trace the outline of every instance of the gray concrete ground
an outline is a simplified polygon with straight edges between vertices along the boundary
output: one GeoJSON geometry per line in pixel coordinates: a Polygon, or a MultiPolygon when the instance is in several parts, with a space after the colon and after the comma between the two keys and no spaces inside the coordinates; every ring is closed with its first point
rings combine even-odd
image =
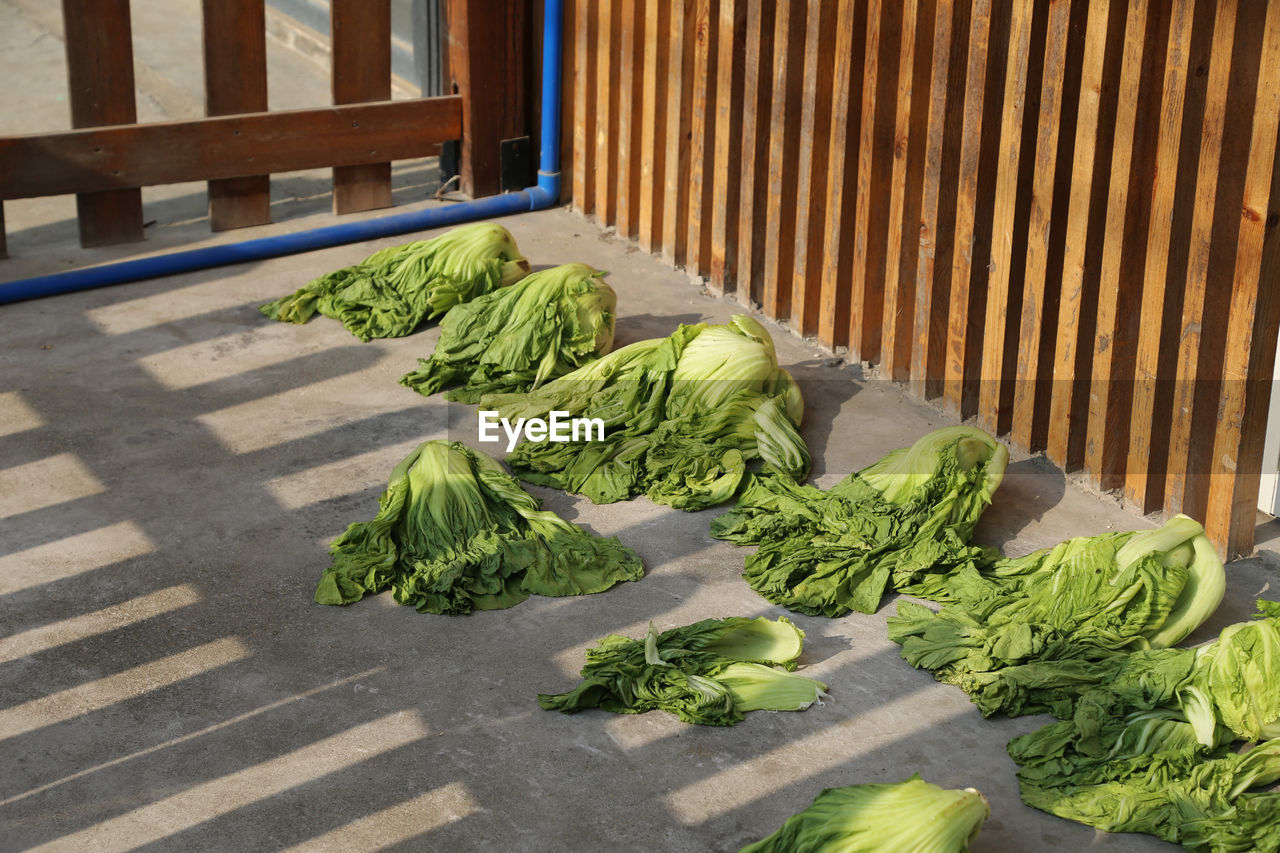
{"type": "MultiPolygon", "coordinates": [[[[417,396],[395,381],[432,347],[437,330],[363,345],[323,317],[302,327],[266,322],[255,306],[394,241],[389,240],[14,305],[0,309],[6,347],[0,353],[0,729],[7,766],[0,785],[6,849],[613,850],[729,851],[768,833],[826,786],[900,779],[915,772],[943,786],[976,786],[988,796],[994,813],[973,850],[1161,850],[1165,845],[1142,837],[1106,836],[1021,806],[1004,743],[1044,719],[982,720],[962,694],[905,665],[886,638],[884,615],[794,619],[808,634],[803,671],[829,682],[833,701],[802,713],[757,713],[730,729],[694,728],[667,716],[559,715],[537,709],[535,694],[572,687],[585,648],[601,636],[730,615],[784,614],[755,595],[739,577],[745,550],[709,538],[706,525],[721,509],[687,515],[640,500],[608,506],[537,488],[549,508],[602,535],[618,535],[644,557],[647,577],[592,597],[530,600],[510,610],[457,617],[422,615],[380,596],[343,609],[312,604],[313,585],[328,562],[325,545],[350,522],[371,518],[391,467],[422,439],[451,436],[474,440],[471,409],[417,396]]],[[[781,360],[796,372],[809,406],[803,431],[815,457],[815,482],[824,486],[948,420],[891,385],[861,380],[810,345],[776,329],[781,360]]],[[[506,220],[535,265],[581,260],[607,270],[620,298],[619,343],[665,334],[678,322],[727,319],[736,305],[706,295],[659,261],[606,238],[567,210],[506,220]]],[[[1147,525],[1108,501],[1086,494],[1041,460],[1016,457],[977,538],[1018,553],[1075,535],[1147,525]]],[[[1211,627],[1244,617],[1275,574],[1262,558],[1232,564],[1228,599],[1211,627]]]]}
{"type": "MultiPolygon", "coordinates": [[[[745,550],[708,537],[708,523],[722,508],[688,515],[640,500],[608,506],[537,488],[549,508],[601,535],[617,535],[644,557],[647,577],[598,595],[567,599],[534,598],[510,610],[459,617],[423,616],[380,595],[344,609],[315,605],[311,593],[328,560],[326,544],[350,523],[371,518],[391,467],[421,440],[450,436],[475,443],[472,408],[425,399],[396,384],[437,339],[434,327],[402,339],[361,344],[323,317],[300,328],[266,321],[256,306],[405,237],[0,307],[0,812],[1,850],[414,850],[731,851],[771,831],[827,786],[902,779],[916,772],[941,786],[977,786],[993,806],[974,851],[1152,851],[1172,848],[1142,836],[1107,836],[1022,806],[1004,744],[1046,718],[982,720],[962,694],[901,662],[880,613],[833,619],[792,616],[808,635],[802,670],[831,684],[832,701],[802,713],[756,713],[729,730],[687,726],[666,715],[553,714],[537,709],[535,695],[572,687],[584,650],[600,637],[730,615],[785,614],[756,596],[739,577],[745,550]]],[[[804,429],[822,487],[950,419],[890,384],[865,380],[810,344],[770,326],[808,401],[804,429]]],[[[618,343],[667,334],[679,321],[724,320],[738,308],[563,209],[505,220],[536,266],[581,260],[607,270],[620,299],[618,343]]],[[[1075,535],[1149,526],[1108,499],[1089,494],[1041,459],[1017,454],[977,539],[1018,554],[1075,535]]],[[[199,220],[202,194],[176,200],[192,218],[142,245],[84,252],[74,246],[74,223],[53,207],[7,205],[13,260],[0,262],[0,281],[81,264],[325,223],[325,201],[264,230],[209,236],[199,220]]],[[[0,0],[0,57],[5,79],[57,35],[41,27],[36,0],[0,0]]],[[[1227,601],[1197,639],[1247,615],[1276,578],[1274,555],[1231,563],[1227,601]]],[[[40,84],[20,94],[33,102],[57,87],[40,84]]]]}

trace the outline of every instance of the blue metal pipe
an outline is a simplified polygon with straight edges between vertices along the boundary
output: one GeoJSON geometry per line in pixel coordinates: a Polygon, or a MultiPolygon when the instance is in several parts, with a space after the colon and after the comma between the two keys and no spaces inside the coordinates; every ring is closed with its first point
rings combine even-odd
{"type": "Polygon", "coordinates": [[[548,208],[558,201],[560,186],[559,161],[560,81],[563,17],[563,0],[545,0],[544,13],[540,166],[536,185],[520,191],[461,203],[290,233],[96,266],[0,284],[0,304],[9,303],[157,277],[280,256],[483,219],[548,208]]]}

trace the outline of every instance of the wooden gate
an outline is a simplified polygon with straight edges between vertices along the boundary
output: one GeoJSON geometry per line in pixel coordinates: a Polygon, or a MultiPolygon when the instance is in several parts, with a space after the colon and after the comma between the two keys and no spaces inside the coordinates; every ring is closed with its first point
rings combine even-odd
{"type": "Polygon", "coordinates": [[[3,200],[76,193],[81,245],[88,247],[143,240],[141,186],[208,180],[209,218],[213,231],[262,224],[269,222],[269,174],[333,166],[333,212],[342,214],[391,206],[391,161],[435,155],[443,142],[459,141],[463,191],[484,196],[498,191],[498,144],[518,126],[527,129],[532,113],[523,87],[513,84],[527,78],[529,0],[448,0],[448,67],[456,71],[449,96],[391,101],[391,0],[330,0],[333,107],[267,112],[265,0],[203,0],[203,37],[207,119],[136,124],[129,0],[62,0],[73,131],[0,138],[0,257],[5,257],[3,200]]]}

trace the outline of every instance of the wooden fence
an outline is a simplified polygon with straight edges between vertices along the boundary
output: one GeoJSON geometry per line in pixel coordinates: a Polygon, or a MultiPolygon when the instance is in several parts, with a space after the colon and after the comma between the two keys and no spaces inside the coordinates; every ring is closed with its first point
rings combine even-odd
{"type": "MultiPolygon", "coordinates": [[[[329,0],[333,108],[268,112],[264,0],[204,0],[202,7],[207,119],[136,124],[130,0],[62,0],[73,131],[0,138],[0,200],[75,193],[82,246],[94,246],[143,240],[141,186],[208,180],[209,218],[214,231],[269,222],[269,174],[333,166],[333,212],[340,214],[386,207],[391,205],[391,161],[437,154],[443,142],[458,141],[462,189],[476,196],[498,192],[500,140],[527,132],[531,109],[524,93],[531,27],[527,0],[448,0],[450,96],[391,101],[390,0],[329,0]]],[[[0,206],[0,258],[5,257],[4,220],[0,206]]]]}
{"type": "Polygon", "coordinates": [[[1266,413],[1280,316],[1277,131],[1280,120],[1280,0],[580,0],[571,4],[565,76],[566,177],[575,208],[831,348],[842,348],[945,408],[1114,490],[1142,511],[1185,512],[1202,520],[1221,549],[1233,555],[1251,551],[1266,413]]]}

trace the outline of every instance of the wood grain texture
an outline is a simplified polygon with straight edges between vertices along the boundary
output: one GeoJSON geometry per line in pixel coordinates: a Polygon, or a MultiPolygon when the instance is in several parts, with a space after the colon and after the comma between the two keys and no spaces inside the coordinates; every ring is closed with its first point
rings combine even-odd
{"type": "Polygon", "coordinates": [[[1211,56],[1233,56],[1234,62],[1210,61],[1202,122],[1199,132],[1201,143],[1194,193],[1199,202],[1193,210],[1177,349],[1164,504],[1170,512],[1183,512],[1203,520],[1208,498],[1208,467],[1212,441],[1217,413],[1226,318],[1233,273],[1214,260],[1222,255],[1224,239],[1233,244],[1237,234],[1227,234],[1219,211],[1232,209],[1242,196],[1247,148],[1242,147],[1243,135],[1229,132],[1235,116],[1252,107],[1262,40],[1252,36],[1264,30],[1255,5],[1226,0],[1217,4],[1213,25],[1211,56]]]}
{"type": "Polygon", "coordinates": [[[716,81],[718,5],[714,0],[692,0],[692,64],[690,71],[692,82],[691,118],[689,139],[688,198],[685,237],[685,268],[691,275],[704,276],[710,272],[712,210],[716,117],[714,85],[716,81]]]}
{"type": "Polygon", "coordinates": [[[737,240],[740,205],[739,183],[738,178],[741,158],[743,103],[745,97],[744,74],[747,0],[719,0],[719,11],[716,29],[716,76],[714,150],[714,173],[712,181],[712,209],[709,272],[711,286],[722,293],[732,291],[736,278],[737,240]]]}
{"type": "Polygon", "coordinates": [[[773,319],[786,319],[790,316],[793,271],[796,245],[796,207],[808,203],[809,199],[797,195],[804,60],[805,5],[801,3],[782,3],[777,6],[774,29],[774,53],[772,91],[769,112],[769,132],[765,212],[765,230],[761,287],[761,301],[764,312],[773,319]]]}
{"type": "Polygon", "coordinates": [[[618,77],[619,67],[618,56],[620,36],[619,27],[620,21],[613,0],[597,3],[596,44],[594,55],[596,59],[594,96],[596,119],[593,137],[596,173],[594,210],[598,222],[605,226],[617,223],[617,207],[619,171],[609,167],[616,159],[621,92],[618,77]]]}
{"type": "Polygon", "coordinates": [[[666,143],[667,124],[666,95],[670,82],[668,65],[670,14],[669,4],[658,0],[649,0],[645,12],[645,42],[641,146],[641,187],[637,240],[641,248],[649,252],[660,247],[663,231],[666,143]]]}
{"type": "Polygon", "coordinates": [[[461,98],[449,97],[241,115],[177,122],[162,122],[87,129],[54,134],[0,138],[0,199],[33,197],[74,192],[240,177],[265,172],[279,172],[427,156],[438,152],[438,143],[461,133],[461,98]],[[404,127],[417,127],[416,134],[405,134],[404,127]],[[324,147],[314,144],[317,138],[326,139],[324,147]]]}
{"type": "MultiPolygon", "coordinates": [[[[865,63],[866,3],[862,0],[839,0],[834,51],[831,112],[827,162],[825,218],[811,218],[813,228],[821,227],[821,265],[811,267],[821,278],[817,331],[818,341],[830,348],[846,346],[849,340],[853,248],[857,205],[858,149],[861,134],[862,72],[865,63]]],[[[806,282],[804,287],[806,303],[812,286],[806,282]]]]}
{"type": "MultiPolygon", "coordinates": [[[[832,141],[830,126],[837,96],[832,78],[835,60],[835,45],[838,28],[836,0],[808,0],[805,14],[804,51],[796,189],[795,250],[792,271],[790,315],[792,328],[804,335],[817,332],[821,312],[824,209],[833,202],[826,183],[832,141]],[[831,93],[831,97],[824,97],[822,93],[831,93]]],[[[844,139],[841,135],[840,143],[843,150],[844,139]]],[[[843,109],[847,110],[847,95],[843,109]]],[[[847,91],[847,80],[843,84],[847,91]]]]}
{"type": "Polygon", "coordinates": [[[1171,257],[1186,247],[1185,236],[1175,242],[1175,211],[1194,204],[1186,177],[1191,169],[1179,169],[1181,163],[1195,163],[1199,137],[1183,135],[1190,74],[1194,74],[1193,40],[1196,0],[1174,0],[1165,59],[1162,102],[1155,153],[1156,163],[1140,309],[1141,317],[1138,333],[1128,455],[1123,492],[1127,500],[1146,513],[1162,507],[1168,444],[1167,430],[1172,388],[1167,376],[1171,337],[1167,334],[1176,313],[1180,314],[1183,282],[1169,278],[1182,265],[1171,257]]]}
{"type": "MultiPolygon", "coordinates": [[[[68,79],[68,95],[72,128],[80,128],[133,123],[136,119],[130,9],[128,0],[62,0],[68,79]]],[[[109,190],[98,193],[78,192],[76,201],[80,241],[83,248],[144,240],[141,190],[131,188],[109,190]]]]}
{"type": "Polygon", "coordinates": [[[637,160],[640,149],[641,111],[633,94],[640,86],[643,79],[643,66],[644,0],[622,0],[618,11],[619,25],[618,82],[619,100],[617,132],[617,211],[614,219],[618,235],[632,238],[636,232],[641,175],[637,160]]]}
{"type": "MultiPolygon", "coordinates": [[[[969,37],[964,70],[965,86],[963,105],[956,106],[962,117],[957,183],[946,346],[943,382],[943,402],[948,410],[963,417],[969,417],[976,411],[980,362],[981,335],[971,333],[972,317],[981,311],[983,287],[974,285],[975,274],[986,268],[975,269],[975,251],[982,205],[980,201],[983,141],[994,136],[992,125],[998,126],[999,99],[993,90],[1002,74],[988,72],[989,62],[1001,62],[1003,52],[999,44],[992,45],[993,32],[999,33],[998,8],[989,0],[974,0],[970,16],[969,37]]],[[[990,187],[995,183],[989,179],[984,183],[990,187]]]]}
{"type": "Polygon", "coordinates": [[[919,250],[920,210],[924,168],[923,150],[926,134],[935,0],[906,0],[903,4],[894,125],[892,172],[888,202],[888,227],[885,264],[883,337],[880,358],[881,374],[888,378],[901,381],[909,378],[915,313],[915,285],[919,250]]]}
{"type": "Polygon", "coordinates": [[[929,399],[942,395],[948,340],[948,314],[950,310],[952,258],[956,222],[965,97],[969,27],[972,6],[969,0],[941,0],[936,4],[932,51],[932,67],[925,146],[918,255],[915,288],[916,293],[910,373],[914,392],[929,399]]]}
{"type": "Polygon", "coordinates": [[[1277,141],[1280,136],[1280,3],[1269,3],[1267,8],[1243,197],[1238,219],[1239,226],[1217,427],[1214,439],[1206,528],[1212,539],[1224,543],[1223,555],[1228,558],[1252,553],[1259,476],[1280,320],[1280,293],[1275,285],[1280,272],[1280,164],[1277,141]]]}
{"type": "MultiPolygon", "coordinates": [[[[332,0],[330,7],[331,33],[331,71],[333,100],[336,105],[388,100],[391,96],[390,0],[332,0]]],[[[356,166],[336,167],[333,173],[333,212],[339,214],[391,207],[390,161],[383,161],[356,166]]],[[[483,176],[485,168],[474,149],[481,136],[473,115],[467,115],[463,127],[463,188],[471,194],[496,192],[496,184],[491,191],[483,176]]],[[[470,28],[476,16],[476,11],[461,12],[468,4],[453,0],[450,11],[450,38],[467,39],[478,37],[470,28]]],[[[465,103],[474,98],[480,83],[474,65],[460,62],[456,54],[450,60],[456,79],[464,81],[459,87],[465,103]]]]}
{"type": "Polygon", "coordinates": [[[1068,76],[1068,41],[1071,12],[1071,0],[1051,0],[1048,7],[1039,114],[1035,136],[1034,167],[1025,251],[1025,269],[1013,401],[1011,438],[1015,443],[1032,450],[1042,449],[1047,435],[1049,413],[1040,394],[1045,385],[1040,357],[1044,335],[1050,335],[1056,325],[1056,308],[1061,266],[1051,272],[1051,231],[1059,137],[1068,76]],[[1046,301],[1053,301],[1052,315],[1046,315],[1046,301]]]}
{"type": "MultiPolygon", "coordinates": [[[[206,115],[210,116],[267,111],[268,105],[265,24],[265,0],[202,0],[202,25],[206,115]]],[[[207,190],[210,225],[212,230],[217,231],[268,223],[270,219],[270,180],[268,174],[257,175],[209,182],[207,190]]]]}
{"type": "Polygon", "coordinates": [[[596,100],[594,94],[595,53],[592,47],[594,32],[596,3],[592,0],[578,0],[574,5],[574,28],[573,32],[575,61],[573,80],[573,105],[575,119],[573,127],[573,151],[572,200],[575,207],[585,215],[594,212],[596,168],[593,160],[594,146],[589,145],[589,128],[594,128],[596,100]]]}
{"type": "Polygon", "coordinates": [[[981,427],[994,434],[1001,434],[1009,429],[1011,419],[1012,377],[1005,367],[1009,361],[1008,319],[1013,306],[1014,235],[1023,141],[1022,128],[1028,88],[1027,79],[1034,9],[1030,3],[1015,2],[1012,11],[1000,135],[998,167],[992,223],[990,274],[987,296],[978,416],[981,427]]]}
{"type": "Polygon", "coordinates": [[[696,0],[670,0],[671,19],[667,35],[669,46],[668,52],[669,74],[665,112],[670,122],[665,137],[666,150],[663,186],[662,244],[661,255],[669,263],[679,266],[684,265],[690,188],[690,140],[692,120],[692,68],[694,42],[693,21],[696,10],[696,0]]]}
{"type": "Polygon", "coordinates": [[[888,202],[892,174],[898,62],[897,55],[902,23],[900,5],[892,0],[870,0],[867,12],[860,128],[858,150],[856,194],[859,202],[854,230],[848,343],[851,359],[874,362],[880,360],[885,297],[886,244],[889,227],[888,202]]]}
{"type": "Polygon", "coordinates": [[[1149,218],[1148,199],[1154,176],[1154,161],[1147,152],[1154,151],[1169,11],[1164,4],[1137,0],[1129,5],[1125,34],[1102,257],[1085,462],[1092,478],[1103,489],[1121,488],[1127,459],[1137,331],[1149,218]]]}
{"type": "Polygon", "coordinates": [[[747,0],[747,24],[745,40],[744,85],[745,99],[743,113],[740,171],[739,222],[736,269],[737,275],[735,294],[740,302],[747,304],[761,299],[765,232],[765,197],[768,175],[769,110],[772,96],[772,84],[774,4],[758,0],[747,0]]]}
{"type": "Polygon", "coordinates": [[[1056,463],[1070,471],[1083,465],[1097,299],[1098,279],[1110,169],[1117,90],[1121,64],[1125,17],[1118,3],[1090,3],[1083,50],[1070,190],[1066,218],[1066,237],[1062,265],[1062,283],[1054,352],[1047,454],[1056,463]]]}

